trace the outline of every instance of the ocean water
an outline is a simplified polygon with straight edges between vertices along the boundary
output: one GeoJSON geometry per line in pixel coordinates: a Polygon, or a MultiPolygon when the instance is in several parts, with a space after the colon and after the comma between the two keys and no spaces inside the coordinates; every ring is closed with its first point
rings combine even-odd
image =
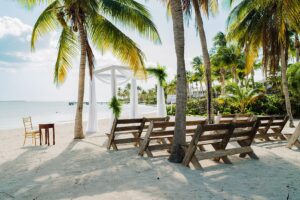
{"type": "MultiPolygon", "coordinates": [[[[61,123],[74,122],[76,110],[76,105],[71,106],[66,102],[0,102],[0,129],[5,129],[22,128],[23,126],[22,118],[24,117],[31,116],[34,125],[41,123],[61,123]]],[[[97,114],[99,119],[109,118],[111,115],[111,111],[107,104],[97,104],[97,114]]],[[[141,115],[153,112],[156,110],[156,106],[142,105],[138,105],[138,114],[141,115]]],[[[124,104],[122,110],[122,116],[128,116],[130,108],[129,104],[124,104]]],[[[88,117],[89,106],[84,104],[83,120],[86,121],[88,117]]]]}

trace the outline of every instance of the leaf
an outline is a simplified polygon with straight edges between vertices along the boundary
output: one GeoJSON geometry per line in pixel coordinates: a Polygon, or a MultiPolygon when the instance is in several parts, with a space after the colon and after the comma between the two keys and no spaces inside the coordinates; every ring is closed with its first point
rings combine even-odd
{"type": "Polygon", "coordinates": [[[68,70],[72,67],[72,60],[77,54],[78,56],[78,50],[79,50],[77,38],[76,36],[70,28],[66,27],[62,31],[59,42],[59,47],[57,59],[55,66],[54,81],[57,85],[59,85],[63,83],[66,79],[68,70]]]}

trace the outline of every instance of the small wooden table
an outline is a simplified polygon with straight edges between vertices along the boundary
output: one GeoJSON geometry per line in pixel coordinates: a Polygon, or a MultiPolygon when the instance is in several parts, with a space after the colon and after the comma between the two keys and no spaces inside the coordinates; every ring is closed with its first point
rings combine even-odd
{"type": "Polygon", "coordinates": [[[40,140],[40,145],[42,145],[42,139],[41,141],[42,133],[42,129],[45,129],[45,144],[48,144],[48,146],[50,145],[49,136],[49,129],[53,128],[52,129],[53,135],[53,145],[55,145],[55,127],[54,123],[50,123],[48,124],[39,124],[40,140]]]}

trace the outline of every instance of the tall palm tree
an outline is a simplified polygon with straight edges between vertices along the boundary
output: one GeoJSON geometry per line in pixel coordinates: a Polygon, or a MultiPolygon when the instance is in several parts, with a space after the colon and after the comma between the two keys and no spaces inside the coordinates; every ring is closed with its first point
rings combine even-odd
{"type": "Polygon", "coordinates": [[[37,40],[45,34],[58,28],[62,29],[60,38],[54,78],[55,83],[61,84],[65,81],[68,71],[72,66],[71,60],[77,55],[79,48],[81,52],[80,57],[78,96],[75,123],[74,138],[79,139],[84,138],[82,123],[82,117],[84,94],[84,86],[86,62],[88,63],[91,79],[94,66],[94,57],[90,41],[98,48],[104,51],[111,51],[121,60],[126,63],[136,72],[142,71],[144,75],[144,56],[141,50],[138,48],[136,43],[127,36],[113,24],[120,24],[125,27],[137,30],[143,36],[157,42],[161,42],[155,26],[151,20],[151,16],[147,9],[141,4],[133,0],[116,0],[112,1],[102,0],[90,0],[86,1],[78,0],[18,0],[23,4],[29,7],[44,3],[49,5],[39,17],[33,29],[31,43],[32,49],[34,49],[37,40]]]}
{"type": "Polygon", "coordinates": [[[184,7],[188,14],[189,14],[191,9],[191,4],[194,9],[195,14],[196,18],[196,22],[200,39],[201,46],[202,48],[202,52],[205,69],[206,78],[207,96],[207,109],[208,119],[211,124],[213,121],[213,106],[212,102],[213,98],[212,89],[211,70],[211,66],[209,54],[207,44],[206,36],[204,28],[201,10],[202,10],[208,17],[210,12],[216,12],[218,8],[218,0],[183,0],[184,7]]]}
{"type": "Polygon", "coordinates": [[[184,150],[182,149],[182,145],[185,145],[186,141],[185,135],[186,127],[186,103],[187,99],[186,80],[186,74],[184,54],[184,43],[185,45],[184,34],[183,13],[181,0],[170,0],[170,5],[172,17],[175,47],[177,60],[177,77],[176,100],[175,128],[174,139],[171,154],[169,158],[169,162],[181,163],[183,159],[184,155],[184,150]]]}
{"type": "Polygon", "coordinates": [[[281,63],[282,90],[284,95],[287,113],[290,118],[290,126],[293,127],[293,116],[291,110],[291,106],[286,75],[287,67],[289,43],[289,31],[292,30],[299,32],[300,26],[300,6],[298,0],[268,0],[264,1],[256,0],[249,1],[243,0],[232,11],[229,18],[229,38],[237,40],[243,46],[245,46],[247,54],[246,63],[246,68],[251,68],[254,62],[254,58],[257,57],[260,47],[262,47],[263,55],[263,65],[266,72],[267,70],[272,74],[276,74],[281,63]]]}
{"type": "Polygon", "coordinates": [[[204,79],[204,71],[205,71],[202,60],[198,55],[197,57],[193,58],[192,62],[191,63],[194,73],[193,78],[194,81],[199,82],[201,94],[205,91],[203,91],[203,87],[202,83],[204,79]]]}

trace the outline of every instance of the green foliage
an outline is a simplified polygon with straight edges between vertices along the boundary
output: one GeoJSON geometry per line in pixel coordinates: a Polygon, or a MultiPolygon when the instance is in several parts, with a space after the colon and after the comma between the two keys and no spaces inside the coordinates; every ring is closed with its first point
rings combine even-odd
{"type": "Polygon", "coordinates": [[[109,103],[109,108],[113,110],[112,111],[116,119],[118,119],[119,118],[121,114],[122,106],[121,102],[117,99],[118,98],[114,96],[109,103]]]}
{"type": "Polygon", "coordinates": [[[156,94],[156,88],[152,88],[154,89],[150,89],[146,91],[147,90],[141,90],[139,93],[139,102],[147,104],[155,104],[157,103],[156,94]]]}
{"type": "Polygon", "coordinates": [[[147,72],[152,75],[156,77],[158,79],[159,83],[161,86],[165,86],[166,85],[166,81],[167,75],[166,68],[165,66],[157,65],[157,67],[156,68],[150,67],[151,68],[147,68],[147,72]]]}
{"type": "Polygon", "coordinates": [[[289,87],[292,93],[296,95],[299,95],[300,91],[300,63],[295,63],[297,64],[290,65],[287,71],[287,75],[289,87]]]}
{"type": "MultiPolygon", "coordinates": [[[[191,99],[187,101],[187,109],[186,114],[189,115],[206,115],[206,105],[207,107],[206,99],[202,98],[204,99],[191,99]]],[[[167,105],[167,114],[170,115],[175,115],[176,109],[176,105],[174,104],[170,105],[167,105]]]]}
{"type": "Polygon", "coordinates": [[[101,0],[76,1],[64,0],[19,0],[17,1],[29,9],[35,6],[42,4],[47,6],[37,20],[33,28],[31,43],[32,50],[34,50],[37,42],[39,38],[52,31],[63,28],[58,46],[58,54],[56,63],[54,80],[57,85],[61,84],[65,81],[68,71],[71,67],[73,58],[77,56],[79,47],[84,50],[87,58],[89,70],[91,75],[94,65],[94,56],[89,41],[90,39],[96,47],[103,52],[110,51],[123,62],[127,64],[138,75],[145,77],[145,72],[144,55],[136,43],[118,28],[121,24],[125,28],[137,31],[143,37],[145,37],[156,43],[161,43],[160,38],[157,30],[154,24],[151,20],[151,16],[148,10],[141,4],[134,0],[117,0],[113,1],[101,0]],[[77,39],[80,34],[80,41],[77,39]]]}

